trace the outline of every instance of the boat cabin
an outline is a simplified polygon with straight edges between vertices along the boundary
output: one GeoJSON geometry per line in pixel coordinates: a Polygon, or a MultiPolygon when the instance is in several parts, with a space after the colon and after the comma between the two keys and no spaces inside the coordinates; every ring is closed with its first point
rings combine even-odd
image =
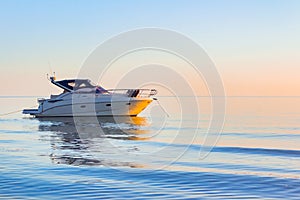
{"type": "Polygon", "coordinates": [[[101,87],[94,84],[88,79],[74,79],[55,81],[55,80],[52,76],[50,79],[53,84],[63,89],[64,91],[64,93],[69,92],[77,92],[96,93],[104,93],[108,92],[108,91],[101,87]]]}

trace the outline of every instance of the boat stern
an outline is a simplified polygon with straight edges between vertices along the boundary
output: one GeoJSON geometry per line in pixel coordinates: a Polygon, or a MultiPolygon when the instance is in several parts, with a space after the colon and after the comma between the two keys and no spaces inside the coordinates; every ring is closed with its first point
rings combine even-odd
{"type": "Polygon", "coordinates": [[[24,109],[22,113],[25,114],[34,115],[34,116],[40,113],[38,109],[24,109]]]}
{"type": "Polygon", "coordinates": [[[38,98],[37,101],[39,104],[38,108],[36,109],[25,109],[21,112],[24,114],[28,114],[31,115],[36,116],[41,113],[42,113],[43,107],[42,109],[43,105],[43,102],[46,100],[43,98],[38,98]]]}

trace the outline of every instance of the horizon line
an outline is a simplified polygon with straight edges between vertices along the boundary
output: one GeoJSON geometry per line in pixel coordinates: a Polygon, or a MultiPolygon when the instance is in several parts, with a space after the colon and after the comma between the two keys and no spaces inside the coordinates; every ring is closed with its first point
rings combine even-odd
{"type": "MultiPolygon", "coordinates": [[[[188,95],[179,95],[177,96],[184,97],[226,97],[230,98],[245,97],[300,97],[300,95],[267,95],[266,96],[262,95],[235,95],[217,96],[208,96],[194,95],[196,96],[188,95]]],[[[0,98],[19,98],[21,97],[26,98],[41,97],[45,97],[50,95],[47,95],[14,95],[0,95],[0,98]]],[[[170,95],[160,95],[162,96],[157,95],[157,97],[174,97],[170,95]]]]}

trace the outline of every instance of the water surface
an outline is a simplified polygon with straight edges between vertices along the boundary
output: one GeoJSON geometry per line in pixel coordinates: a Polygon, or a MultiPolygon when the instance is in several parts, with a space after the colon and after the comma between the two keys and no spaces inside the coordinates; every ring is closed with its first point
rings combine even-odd
{"type": "MultiPolygon", "coordinates": [[[[173,97],[161,97],[160,101],[170,115],[169,117],[155,104],[148,108],[140,117],[130,118],[97,118],[98,124],[92,123],[93,119],[81,118],[74,123],[73,119],[67,118],[52,118],[42,119],[28,118],[19,112],[0,117],[0,198],[5,199],[106,199],[110,198],[117,199],[275,199],[300,199],[300,98],[292,97],[227,97],[227,112],[223,131],[211,153],[202,160],[198,155],[204,140],[210,117],[210,110],[207,106],[210,99],[203,97],[196,98],[201,106],[200,126],[195,127],[198,118],[191,114],[182,121],[179,109],[172,105],[173,97]]],[[[2,114],[35,105],[36,97],[1,97],[0,101],[2,114]]]]}

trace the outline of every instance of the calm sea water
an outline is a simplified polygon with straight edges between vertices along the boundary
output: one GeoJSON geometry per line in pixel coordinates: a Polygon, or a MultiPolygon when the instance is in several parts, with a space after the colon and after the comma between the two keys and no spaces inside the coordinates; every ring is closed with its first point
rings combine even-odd
{"type": "MultiPolygon", "coordinates": [[[[20,112],[0,117],[0,199],[157,199],[300,199],[300,98],[292,97],[227,97],[226,117],[223,131],[218,139],[216,145],[204,159],[199,153],[206,136],[206,131],[210,121],[209,98],[202,97],[196,98],[200,106],[201,117],[194,115],[193,112],[182,119],[182,114],[173,97],[161,97],[160,101],[170,117],[154,102],[140,117],[130,118],[98,118],[95,124],[91,118],[77,119],[75,124],[73,119],[66,118],[52,119],[36,119],[23,116],[20,112]],[[200,125],[196,125],[200,118],[200,125]]],[[[0,97],[1,113],[13,111],[34,105],[37,97],[0,97]]],[[[190,101],[187,96],[184,101],[190,101]]]]}

